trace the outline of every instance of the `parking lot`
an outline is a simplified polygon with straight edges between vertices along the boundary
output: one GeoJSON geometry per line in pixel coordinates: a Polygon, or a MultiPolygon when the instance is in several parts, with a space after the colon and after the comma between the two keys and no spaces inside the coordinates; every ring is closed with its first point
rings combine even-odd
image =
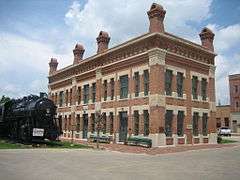
{"type": "Polygon", "coordinates": [[[198,180],[203,179],[215,179],[219,180],[224,179],[238,180],[240,176],[240,146],[239,145],[232,147],[227,147],[215,149],[206,149],[174,153],[157,155],[135,154],[88,149],[88,150],[53,149],[30,149],[8,150],[0,150],[0,180],[18,180],[22,179],[27,180],[40,180],[44,179],[59,180],[63,179],[66,180],[89,179],[91,180],[100,179],[104,180],[109,179],[115,179],[119,180],[130,179],[146,180],[151,179],[190,179],[198,180]]]}

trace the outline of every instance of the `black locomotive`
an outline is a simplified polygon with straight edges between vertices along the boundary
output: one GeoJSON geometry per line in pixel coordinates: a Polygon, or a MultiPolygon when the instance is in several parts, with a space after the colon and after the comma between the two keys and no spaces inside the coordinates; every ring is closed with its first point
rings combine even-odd
{"type": "Polygon", "coordinates": [[[56,117],[55,119],[56,113],[56,107],[52,101],[40,94],[40,96],[32,95],[18,99],[13,99],[4,103],[0,105],[0,133],[1,135],[15,140],[27,142],[42,142],[46,139],[51,140],[56,140],[61,133],[61,123],[56,117]]]}

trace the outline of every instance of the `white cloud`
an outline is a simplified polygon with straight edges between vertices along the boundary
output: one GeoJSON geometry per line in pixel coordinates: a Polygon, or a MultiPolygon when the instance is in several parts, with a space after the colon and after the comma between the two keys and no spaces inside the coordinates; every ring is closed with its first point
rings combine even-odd
{"type": "MultiPolygon", "coordinates": [[[[149,21],[148,20],[147,13],[153,1],[151,0],[121,0],[123,1],[115,0],[108,1],[102,0],[90,0],[83,6],[78,1],[74,1],[69,10],[65,15],[65,21],[71,30],[72,28],[72,33],[85,45],[87,54],[89,55],[95,53],[96,49],[96,38],[100,30],[104,30],[110,33],[112,46],[125,40],[136,36],[148,32],[149,21]]],[[[193,39],[196,39],[200,30],[195,28],[189,24],[190,22],[199,23],[210,16],[210,10],[211,0],[194,1],[190,0],[179,1],[179,0],[170,1],[166,0],[158,0],[155,2],[162,4],[167,11],[165,21],[166,28],[168,32],[172,32],[178,35],[193,39]]]]}
{"type": "Polygon", "coordinates": [[[60,62],[60,67],[63,67],[72,62],[72,56],[69,51],[69,54],[56,54],[51,46],[47,44],[45,44],[16,35],[7,33],[0,33],[0,78],[1,84],[0,91],[0,95],[3,94],[15,97],[25,95],[32,93],[37,93],[40,91],[47,91],[47,79],[49,67],[48,68],[48,63],[51,57],[56,57],[60,62]]]}

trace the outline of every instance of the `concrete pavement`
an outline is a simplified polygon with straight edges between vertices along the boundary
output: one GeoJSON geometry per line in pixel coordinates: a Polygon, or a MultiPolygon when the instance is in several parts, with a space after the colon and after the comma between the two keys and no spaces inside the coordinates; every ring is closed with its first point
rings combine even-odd
{"type": "Polygon", "coordinates": [[[0,180],[44,180],[77,180],[81,179],[90,180],[106,180],[110,179],[123,180],[128,179],[126,180],[136,179],[140,180],[165,179],[191,180],[210,179],[210,180],[215,179],[219,180],[223,179],[236,180],[240,179],[240,146],[238,146],[219,149],[208,149],[152,156],[148,155],[114,152],[91,150],[45,149],[0,150],[0,180]]]}

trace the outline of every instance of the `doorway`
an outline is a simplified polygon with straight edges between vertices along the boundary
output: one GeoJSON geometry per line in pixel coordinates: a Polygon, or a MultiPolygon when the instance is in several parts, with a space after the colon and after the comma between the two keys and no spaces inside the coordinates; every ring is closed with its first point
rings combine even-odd
{"type": "Polygon", "coordinates": [[[83,114],[83,134],[82,138],[85,139],[87,139],[88,127],[88,114],[83,114]]]}
{"type": "Polygon", "coordinates": [[[127,140],[128,126],[128,118],[127,111],[122,111],[124,112],[119,112],[120,127],[119,128],[119,142],[125,142],[127,140]]]}

